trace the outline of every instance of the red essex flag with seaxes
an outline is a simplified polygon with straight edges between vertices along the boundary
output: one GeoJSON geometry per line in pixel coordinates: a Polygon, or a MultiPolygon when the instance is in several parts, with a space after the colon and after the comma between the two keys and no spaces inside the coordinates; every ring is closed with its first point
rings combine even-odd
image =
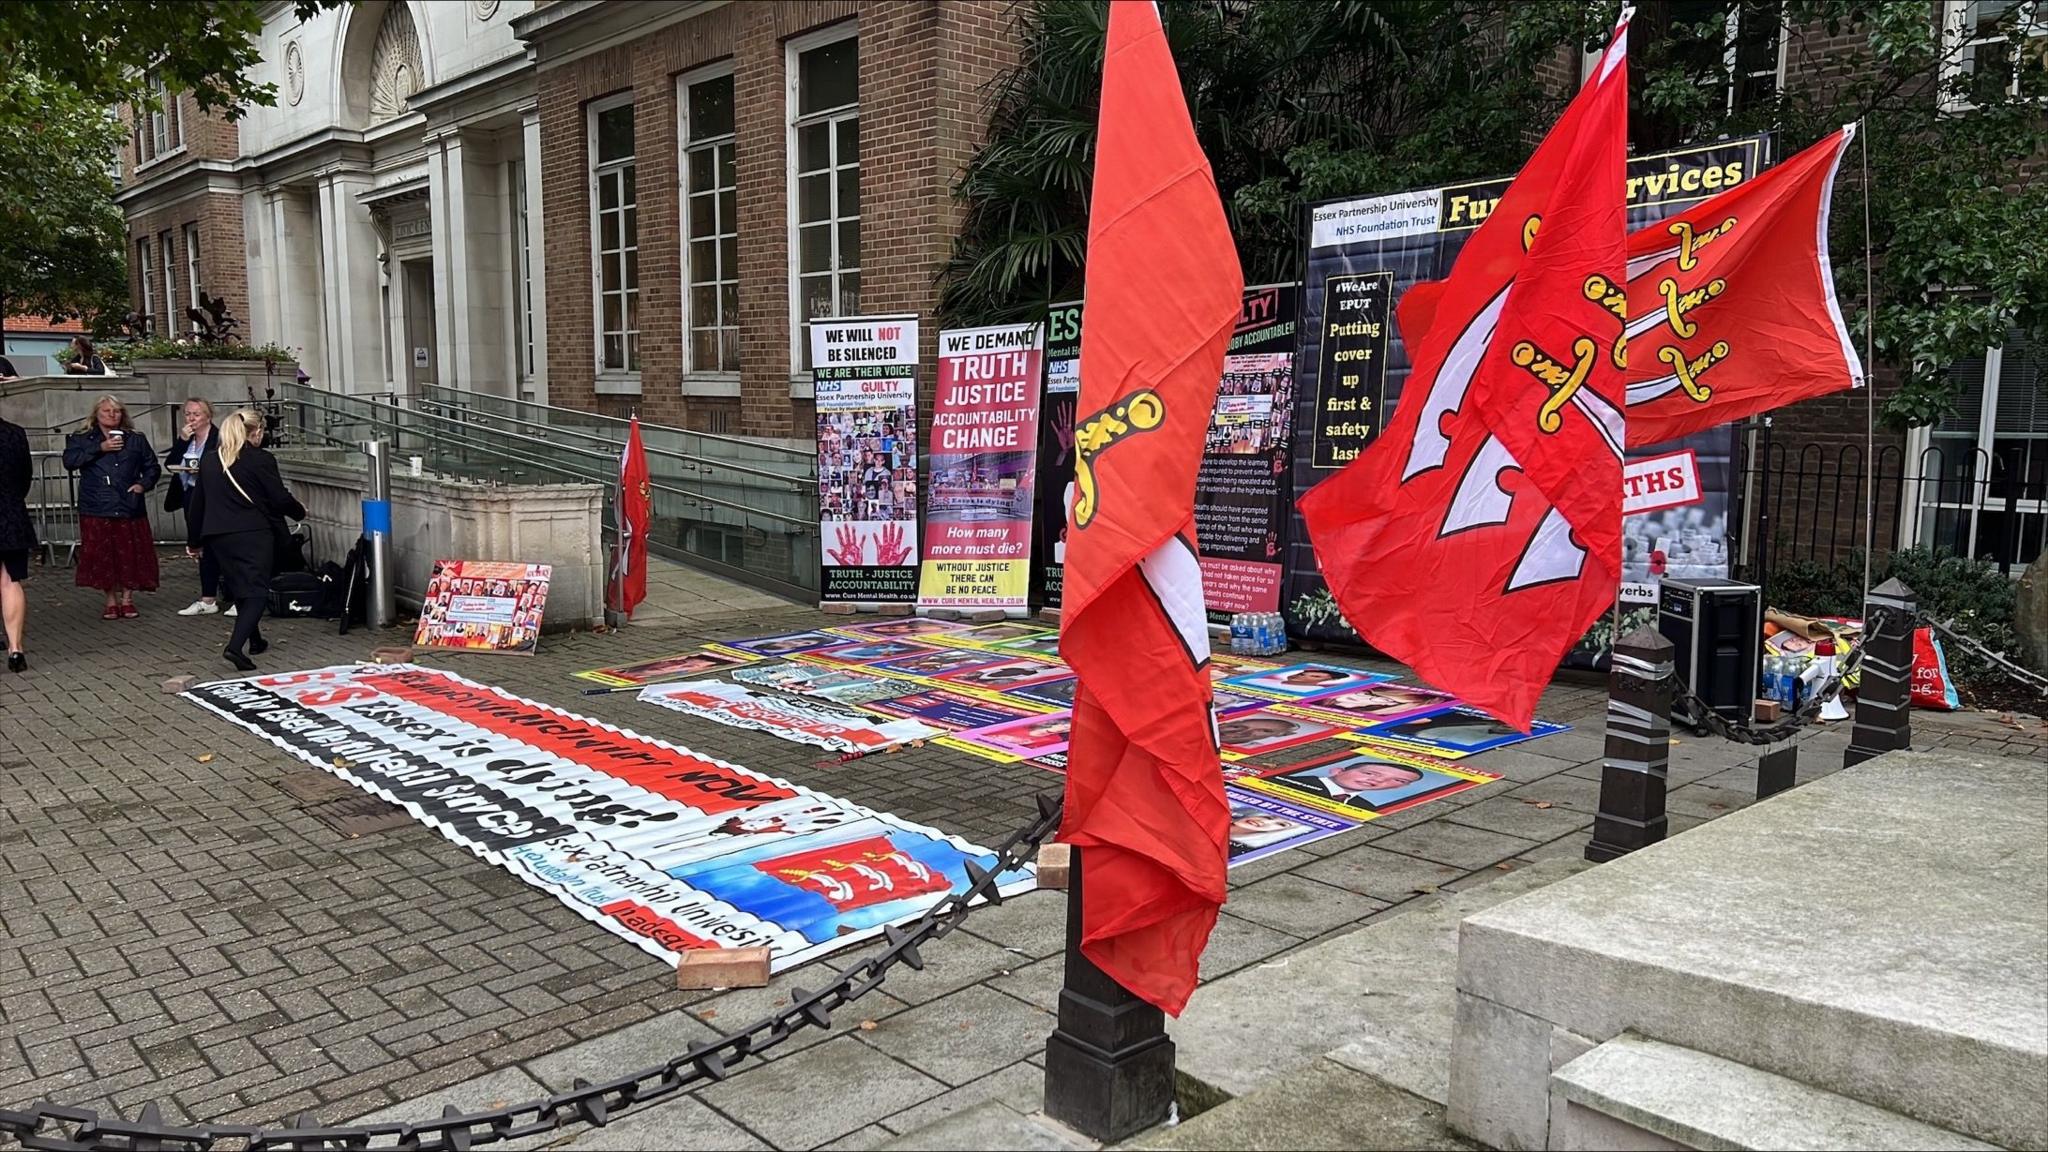
{"type": "Polygon", "coordinates": [[[1127,990],[1176,1015],[1196,985],[1198,961],[1225,897],[1228,810],[1211,712],[1207,631],[1195,537],[1194,497],[1203,444],[1242,291],[1242,273],[1210,168],[1195,137],[1156,7],[1148,2],[1111,3],[1090,214],[1075,447],[1076,475],[1068,526],[1061,652],[1078,675],[1061,839],[1080,848],[1085,878],[1082,951],[1127,990]]]}
{"type": "Polygon", "coordinates": [[[1633,446],[1655,444],[1791,403],[1861,385],[1864,371],[1836,299],[1828,245],[1829,206],[1840,161],[1857,128],[1849,124],[1774,168],[1679,215],[1631,235],[1628,248],[1628,439],[1633,446]]]}
{"type": "Polygon", "coordinates": [[[1352,627],[1373,646],[1412,667],[1424,678],[1526,731],[1541,693],[1563,656],[1612,602],[1619,582],[1623,374],[1614,347],[1622,330],[1627,13],[1597,68],[1459,255],[1446,280],[1409,289],[1396,311],[1414,365],[1388,425],[1359,458],[1301,498],[1300,507],[1331,591],[1352,627]]]}
{"type": "Polygon", "coordinates": [[[647,577],[647,540],[651,511],[651,496],[648,465],[636,415],[631,422],[628,438],[621,455],[617,516],[619,541],[612,575],[616,608],[629,619],[635,607],[645,598],[647,577]]]}

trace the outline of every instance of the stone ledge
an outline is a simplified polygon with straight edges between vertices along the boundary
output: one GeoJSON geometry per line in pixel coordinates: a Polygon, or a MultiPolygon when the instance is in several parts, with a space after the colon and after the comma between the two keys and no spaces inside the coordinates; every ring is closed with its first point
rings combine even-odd
{"type": "Polygon", "coordinates": [[[1568,1063],[1551,1075],[1551,1087],[1572,1106],[1587,1108],[1690,1148],[1739,1149],[1854,1149],[1887,1148],[1982,1150],[1995,1147],[1883,1109],[1698,1051],[1623,1034],[1568,1063]]]}

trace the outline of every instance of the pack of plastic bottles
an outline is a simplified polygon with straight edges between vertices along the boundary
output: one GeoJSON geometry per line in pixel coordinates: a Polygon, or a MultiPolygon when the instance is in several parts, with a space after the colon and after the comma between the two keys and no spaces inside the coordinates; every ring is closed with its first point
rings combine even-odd
{"type": "Polygon", "coordinates": [[[1281,614],[1276,612],[1242,612],[1233,614],[1230,623],[1231,652],[1238,655],[1273,655],[1285,652],[1288,646],[1285,622],[1281,614]]]}

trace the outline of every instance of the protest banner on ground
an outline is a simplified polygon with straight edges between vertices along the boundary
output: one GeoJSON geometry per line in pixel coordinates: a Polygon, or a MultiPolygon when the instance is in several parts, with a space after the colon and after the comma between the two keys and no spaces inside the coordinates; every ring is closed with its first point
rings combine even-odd
{"type": "Polygon", "coordinates": [[[1284,536],[1289,505],[1288,457],[1294,413],[1294,355],[1299,285],[1288,284],[1248,288],[1224,364],[1198,478],[1196,508],[1205,605],[1212,620],[1225,620],[1234,612],[1277,612],[1280,601],[1284,536]]]}
{"type": "Polygon", "coordinates": [[[648,686],[639,693],[638,700],[734,727],[764,732],[784,739],[843,752],[875,752],[909,741],[940,736],[943,730],[909,719],[878,722],[852,710],[822,702],[769,695],[724,681],[712,680],[648,686]]]}
{"type": "Polygon", "coordinates": [[[978,697],[941,688],[913,692],[863,705],[864,710],[882,715],[909,718],[950,731],[978,728],[1035,715],[1032,710],[1013,704],[978,697]]]}
{"type": "MultiPolygon", "coordinates": [[[[448,839],[556,897],[587,919],[672,965],[689,949],[767,946],[778,972],[844,948],[920,915],[948,893],[967,889],[966,862],[993,869],[995,854],[954,837],[671,744],[559,710],[441,671],[406,665],[359,665],[217,682],[193,687],[184,696],[312,766],[395,804],[448,839]]],[[[1000,878],[1005,895],[1029,889],[1032,877],[1021,870],[1000,878]]]]}
{"type": "Polygon", "coordinates": [[[1377,746],[1406,750],[1448,759],[1455,759],[1568,730],[1570,726],[1535,720],[1526,734],[1474,708],[1453,707],[1401,720],[1382,722],[1349,734],[1343,738],[1370,742],[1377,746]]]}
{"type": "Polygon", "coordinates": [[[845,670],[795,663],[778,663],[735,668],[729,674],[735,682],[774,689],[798,695],[811,696],[843,704],[859,704],[892,697],[904,691],[900,683],[845,670]]]}
{"type": "Polygon", "coordinates": [[[866,604],[907,603],[915,599],[918,549],[916,427],[916,377],[920,321],[913,315],[810,321],[808,332],[817,429],[820,532],[823,568],[820,595],[821,602],[866,604]]]}
{"type": "Polygon", "coordinates": [[[918,595],[918,608],[1000,608],[1021,617],[1028,609],[1043,332],[1036,323],[944,331],[940,333],[935,408],[932,420],[923,556],[918,595]]]}
{"type": "Polygon", "coordinates": [[[552,572],[551,565],[484,561],[442,560],[434,564],[413,638],[413,647],[458,651],[531,654],[535,653],[552,572]]]}

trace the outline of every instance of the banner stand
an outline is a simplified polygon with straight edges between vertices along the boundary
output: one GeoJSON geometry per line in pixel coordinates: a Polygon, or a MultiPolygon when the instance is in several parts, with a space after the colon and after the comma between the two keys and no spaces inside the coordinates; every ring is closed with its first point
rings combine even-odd
{"type": "Polygon", "coordinates": [[[954,609],[970,620],[1022,618],[1029,613],[1044,335],[1041,325],[1028,323],[944,330],[938,336],[937,380],[930,434],[922,557],[917,598],[919,614],[954,609]]]}
{"type": "Polygon", "coordinates": [[[916,597],[919,534],[916,436],[919,321],[915,315],[821,319],[808,323],[817,433],[821,570],[820,608],[830,612],[896,610],[904,614],[916,597]]]}

